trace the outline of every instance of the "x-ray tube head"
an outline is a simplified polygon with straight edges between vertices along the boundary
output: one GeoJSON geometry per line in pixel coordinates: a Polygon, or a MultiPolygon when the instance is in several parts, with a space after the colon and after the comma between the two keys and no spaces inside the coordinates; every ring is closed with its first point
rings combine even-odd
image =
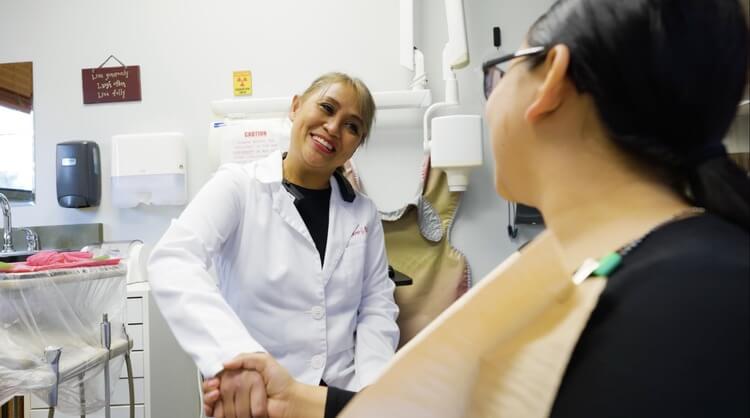
{"type": "Polygon", "coordinates": [[[463,4],[463,0],[445,0],[445,8],[448,31],[448,41],[443,52],[444,67],[450,67],[450,69],[455,70],[463,68],[469,64],[469,59],[467,38],[465,20],[463,4]]]}

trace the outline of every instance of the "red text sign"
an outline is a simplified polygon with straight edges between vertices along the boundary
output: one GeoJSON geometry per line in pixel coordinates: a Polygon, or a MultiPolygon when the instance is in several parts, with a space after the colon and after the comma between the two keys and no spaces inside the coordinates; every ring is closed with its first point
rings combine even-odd
{"type": "Polygon", "coordinates": [[[140,66],[125,66],[123,67],[117,67],[95,68],[82,69],[83,104],[134,101],[141,101],[140,66]]]}

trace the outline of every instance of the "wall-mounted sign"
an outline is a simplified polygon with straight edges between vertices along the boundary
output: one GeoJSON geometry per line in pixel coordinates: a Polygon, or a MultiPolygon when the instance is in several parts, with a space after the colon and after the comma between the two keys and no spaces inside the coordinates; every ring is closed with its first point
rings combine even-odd
{"type": "Polygon", "coordinates": [[[103,64],[96,68],[88,68],[82,69],[83,104],[88,104],[133,101],[141,101],[140,66],[126,66],[114,57],[110,56],[103,64]],[[102,67],[111,58],[113,58],[123,65],[117,67],[102,67]]]}
{"type": "Polygon", "coordinates": [[[233,76],[234,96],[241,96],[252,95],[252,75],[250,71],[233,71],[233,76]]]}

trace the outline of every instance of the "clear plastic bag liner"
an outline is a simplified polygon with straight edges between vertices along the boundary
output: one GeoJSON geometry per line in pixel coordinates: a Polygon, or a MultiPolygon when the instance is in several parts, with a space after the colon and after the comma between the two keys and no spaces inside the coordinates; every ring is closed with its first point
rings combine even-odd
{"type": "MultiPolygon", "coordinates": [[[[32,393],[46,402],[56,380],[52,367],[45,361],[45,349],[49,347],[61,347],[57,410],[72,415],[90,414],[104,407],[104,361],[108,356],[101,337],[103,314],[107,314],[111,326],[112,344],[122,347],[127,341],[123,325],[126,317],[126,266],[122,264],[114,266],[92,267],[25,273],[0,273],[0,405],[13,397],[32,393]]],[[[110,388],[113,393],[124,362],[123,355],[110,360],[110,388]]]]}

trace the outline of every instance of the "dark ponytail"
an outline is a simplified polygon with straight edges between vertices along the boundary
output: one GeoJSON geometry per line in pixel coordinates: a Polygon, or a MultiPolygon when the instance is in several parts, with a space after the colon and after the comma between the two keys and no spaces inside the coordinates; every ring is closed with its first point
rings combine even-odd
{"type": "Polygon", "coordinates": [[[695,204],[704,208],[748,229],[750,225],[750,181],[746,173],[733,162],[728,156],[724,155],[704,162],[692,168],[688,173],[687,179],[691,196],[695,204]]]}
{"type": "MultiPolygon", "coordinates": [[[[698,205],[750,230],[750,181],[747,175],[729,159],[721,143],[734,119],[745,86],[748,69],[748,25],[739,0],[558,0],[531,28],[527,36],[529,46],[567,45],[571,55],[568,76],[580,92],[591,94],[600,116],[611,137],[621,148],[662,171],[685,186],[685,196],[698,205]]],[[[545,59],[541,56],[528,61],[537,66],[545,59]]]]}

